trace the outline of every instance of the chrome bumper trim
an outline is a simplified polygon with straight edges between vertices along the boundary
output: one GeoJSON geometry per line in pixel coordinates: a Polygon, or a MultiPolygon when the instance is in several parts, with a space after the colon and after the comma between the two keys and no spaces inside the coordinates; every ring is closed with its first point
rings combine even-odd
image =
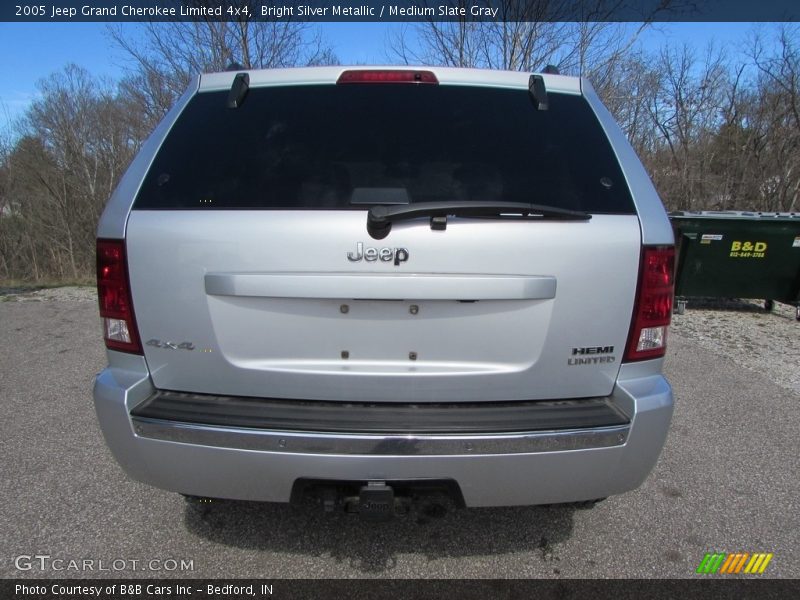
{"type": "Polygon", "coordinates": [[[210,426],[137,417],[132,417],[135,434],[141,437],[165,441],[224,448],[298,454],[349,455],[390,455],[403,456],[426,455],[487,455],[537,453],[613,447],[625,444],[630,431],[630,425],[586,429],[469,435],[413,434],[348,434],[268,430],[210,426]]]}

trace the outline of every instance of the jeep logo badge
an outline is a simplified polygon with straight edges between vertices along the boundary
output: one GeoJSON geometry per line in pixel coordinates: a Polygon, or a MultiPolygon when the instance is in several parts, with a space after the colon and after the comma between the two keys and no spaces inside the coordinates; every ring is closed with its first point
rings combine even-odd
{"type": "Polygon", "coordinates": [[[393,248],[385,247],[381,248],[369,247],[365,248],[363,242],[357,242],[355,252],[347,252],[347,259],[352,262],[360,262],[362,259],[368,262],[374,262],[379,260],[383,262],[393,262],[396,267],[409,260],[409,251],[405,248],[393,248]]]}

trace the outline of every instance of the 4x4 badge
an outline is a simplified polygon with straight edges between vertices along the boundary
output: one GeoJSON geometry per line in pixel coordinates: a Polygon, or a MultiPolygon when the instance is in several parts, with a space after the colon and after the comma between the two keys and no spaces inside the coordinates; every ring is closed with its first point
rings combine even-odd
{"type": "Polygon", "coordinates": [[[162,341],[158,339],[151,339],[146,342],[146,346],[151,346],[159,348],[174,350],[188,350],[190,351],[196,349],[192,342],[185,341],[180,343],[173,342],[169,341],[162,341]]]}
{"type": "Polygon", "coordinates": [[[352,262],[360,262],[362,259],[368,262],[374,262],[379,260],[383,262],[393,262],[396,267],[408,260],[410,255],[406,248],[393,248],[385,247],[381,248],[369,247],[365,248],[363,242],[357,242],[355,252],[347,252],[347,259],[352,262]]]}

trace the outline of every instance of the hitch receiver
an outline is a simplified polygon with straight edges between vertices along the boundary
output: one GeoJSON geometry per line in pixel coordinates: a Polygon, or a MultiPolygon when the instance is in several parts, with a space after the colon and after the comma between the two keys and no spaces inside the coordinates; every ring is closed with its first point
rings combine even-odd
{"type": "Polygon", "coordinates": [[[394,490],[382,481],[370,482],[366,485],[360,488],[358,503],[358,511],[360,516],[366,520],[375,521],[383,521],[391,519],[395,514],[395,505],[394,490]]]}

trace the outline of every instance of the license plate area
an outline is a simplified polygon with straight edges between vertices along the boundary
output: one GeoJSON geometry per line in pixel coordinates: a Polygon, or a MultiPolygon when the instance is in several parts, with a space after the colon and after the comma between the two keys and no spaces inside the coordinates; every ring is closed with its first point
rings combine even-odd
{"type": "Polygon", "coordinates": [[[436,370],[480,372],[513,369],[533,363],[545,337],[552,306],[551,301],[363,299],[210,298],[209,306],[220,351],[229,362],[244,368],[294,370],[364,369],[368,371],[385,367],[388,371],[423,364],[436,370]]]}

